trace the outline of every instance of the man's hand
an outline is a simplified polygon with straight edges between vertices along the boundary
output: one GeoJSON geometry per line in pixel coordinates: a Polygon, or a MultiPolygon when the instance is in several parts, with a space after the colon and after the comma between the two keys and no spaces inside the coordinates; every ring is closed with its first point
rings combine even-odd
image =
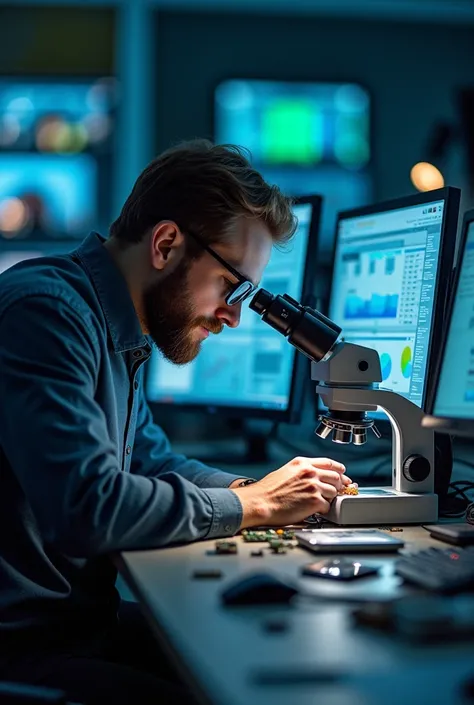
{"type": "Polygon", "coordinates": [[[233,489],[240,499],[243,509],[243,517],[241,529],[253,526],[264,525],[282,526],[299,522],[314,513],[326,514],[329,510],[330,503],[337,495],[339,490],[352,482],[345,474],[345,467],[340,463],[327,458],[313,458],[297,457],[281,468],[268,474],[260,481],[242,488],[233,489]]]}

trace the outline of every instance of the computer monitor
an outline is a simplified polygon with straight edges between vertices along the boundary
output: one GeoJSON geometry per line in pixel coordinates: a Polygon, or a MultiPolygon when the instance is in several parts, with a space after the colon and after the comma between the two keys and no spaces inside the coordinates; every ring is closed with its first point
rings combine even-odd
{"type": "Polygon", "coordinates": [[[318,261],[330,267],[336,215],[340,211],[365,205],[372,201],[373,184],[370,166],[371,150],[371,96],[363,86],[353,83],[334,83],[315,81],[281,81],[234,77],[222,81],[215,87],[214,102],[214,137],[217,142],[240,144],[250,150],[254,164],[270,183],[275,183],[286,193],[295,196],[317,193],[324,197],[324,207],[319,230],[318,261]]]}
{"type": "Polygon", "coordinates": [[[96,161],[88,154],[66,155],[10,152],[0,154],[0,236],[5,239],[24,238],[84,237],[88,231],[98,226],[97,218],[98,206],[98,173],[96,161]]]}
{"type": "Polygon", "coordinates": [[[57,241],[34,241],[17,242],[9,244],[5,243],[0,243],[0,274],[20,262],[25,260],[67,253],[73,250],[78,245],[70,241],[57,241]]]}
{"type": "MultiPolygon", "coordinates": [[[[382,386],[406,397],[422,409],[426,408],[427,379],[435,361],[435,355],[441,339],[444,313],[452,275],[460,195],[459,189],[449,187],[343,213],[338,216],[331,292],[328,315],[342,328],[345,341],[375,349],[379,353],[382,372],[382,386]]],[[[373,413],[376,418],[385,418],[381,410],[373,413]]]]}
{"type": "MultiPolygon", "coordinates": [[[[287,343],[286,339],[263,322],[244,303],[239,327],[233,330],[225,329],[221,334],[206,341],[198,357],[190,364],[183,366],[172,365],[155,350],[149,363],[145,387],[148,400],[159,405],[201,410],[239,418],[257,417],[286,422],[297,421],[300,415],[303,385],[309,378],[303,374],[308,361],[287,343]]],[[[279,294],[286,293],[300,301],[308,301],[311,295],[316,271],[316,252],[321,203],[319,195],[298,199],[294,206],[294,212],[298,219],[297,231],[290,243],[281,247],[274,247],[261,284],[266,289],[279,294]]]]}
{"type": "Polygon", "coordinates": [[[83,238],[89,230],[105,228],[111,217],[111,209],[117,92],[116,80],[110,77],[96,76],[0,76],[0,240],[22,239],[83,238]]]}
{"type": "Polygon", "coordinates": [[[429,401],[428,415],[423,420],[423,425],[444,433],[462,436],[474,436],[474,210],[469,210],[464,217],[455,275],[445,329],[432,391],[429,401]]]}

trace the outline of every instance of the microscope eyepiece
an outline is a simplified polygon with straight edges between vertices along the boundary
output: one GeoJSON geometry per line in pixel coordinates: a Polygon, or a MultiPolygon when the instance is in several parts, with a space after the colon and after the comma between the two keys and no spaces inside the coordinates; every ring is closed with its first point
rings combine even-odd
{"type": "Polygon", "coordinates": [[[263,315],[270,305],[275,297],[269,292],[264,289],[259,289],[250,302],[249,307],[254,311],[260,315],[263,315]]]}
{"type": "Polygon", "coordinates": [[[272,294],[266,290],[260,288],[250,302],[250,308],[260,315],[264,321],[287,338],[292,345],[312,360],[318,362],[324,358],[337,341],[342,329],[321,313],[309,307],[304,306],[286,294],[281,296],[272,294]]]}

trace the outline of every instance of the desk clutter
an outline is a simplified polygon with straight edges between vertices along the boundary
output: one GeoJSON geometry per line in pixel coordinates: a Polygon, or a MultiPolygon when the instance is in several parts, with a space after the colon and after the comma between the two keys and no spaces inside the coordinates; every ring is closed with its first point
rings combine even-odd
{"type": "MultiPolygon", "coordinates": [[[[216,540],[214,550],[206,550],[206,555],[225,556],[226,563],[218,567],[194,571],[192,578],[220,580],[225,578],[227,561],[239,560],[239,547],[242,560],[247,556],[263,559],[263,563],[225,583],[219,593],[221,605],[234,608],[279,605],[296,610],[304,603],[324,600],[326,596],[312,593],[307,589],[310,580],[348,584],[360,579],[385,580],[388,559],[393,578],[400,578],[400,594],[389,599],[368,598],[363,605],[351,605],[353,626],[357,628],[369,628],[393,634],[403,639],[464,639],[474,637],[474,546],[431,546],[423,550],[411,548],[396,556],[406,543],[392,534],[404,533],[402,527],[382,527],[378,529],[332,529],[322,528],[301,530],[286,527],[278,529],[243,530],[234,540],[216,540]],[[265,557],[286,554],[302,548],[313,552],[312,539],[317,536],[327,540],[329,548],[323,550],[324,554],[314,561],[300,565],[295,576],[281,574],[276,568],[285,565],[285,561],[265,565],[265,557]],[[338,550],[336,545],[339,540],[343,550],[336,556],[328,555],[338,550]],[[370,545],[374,537],[384,539],[380,544],[370,545]],[[354,545],[360,556],[353,555],[354,545]],[[370,556],[363,556],[369,550],[370,556]]],[[[473,528],[468,523],[447,525],[429,525],[424,527],[427,536],[445,541],[451,536],[466,535],[464,527],[473,528]]],[[[340,593],[339,599],[351,604],[351,593],[340,593]]],[[[290,623],[284,619],[286,629],[274,629],[277,634],[288,630],[290,623]]]]}

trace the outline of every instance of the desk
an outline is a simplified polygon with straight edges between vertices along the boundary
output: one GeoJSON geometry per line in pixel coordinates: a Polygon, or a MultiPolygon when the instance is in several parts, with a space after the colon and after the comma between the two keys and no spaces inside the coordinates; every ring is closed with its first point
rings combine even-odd
{"type": "MultiPolygon", "coordinates": [[[[285,555],[271,554],[266,548],[264,558],[251,557],[249,552],[265,544],[245,543],[237,536],[239,555],[213,555],[214,540],[185,546],[148,551],[125,552],[116,558],[119,570],[144,609],[158,638],[168,646],[182,672],[201,693],[203,703],[225,705],[468,705],[460,690],[460,684],[474,675],[474,642],[427,646],[410,645],[392,636],[352,626],[351,612],[356,602],[369,598],[386,599],[409,592],[392,572],[397,555],[374,555],[369,558],[382,564],[381,578],[364,578],[347,585],[299,575],[301,566],[315,559],[315,555],[301,548],[292,549],[285,555]],[[293,606],[227,608],[220,603],[220,593],[224,586],[240,575],[260,569],[286,575],[298,581],[314,597],[300,600],[293,606]],[[198,580],[191,577],[194,569],[218,568],[224,573],[221,580],[198,580]],[[268,622],[285,621],[289,626],[287,631],[268,632],[268,622]]],[[[431,545],[444,546],[420,527],[404,527],[403,533],[394,534],[404,538],[408,549],[420,549],[431,545]]]]}

